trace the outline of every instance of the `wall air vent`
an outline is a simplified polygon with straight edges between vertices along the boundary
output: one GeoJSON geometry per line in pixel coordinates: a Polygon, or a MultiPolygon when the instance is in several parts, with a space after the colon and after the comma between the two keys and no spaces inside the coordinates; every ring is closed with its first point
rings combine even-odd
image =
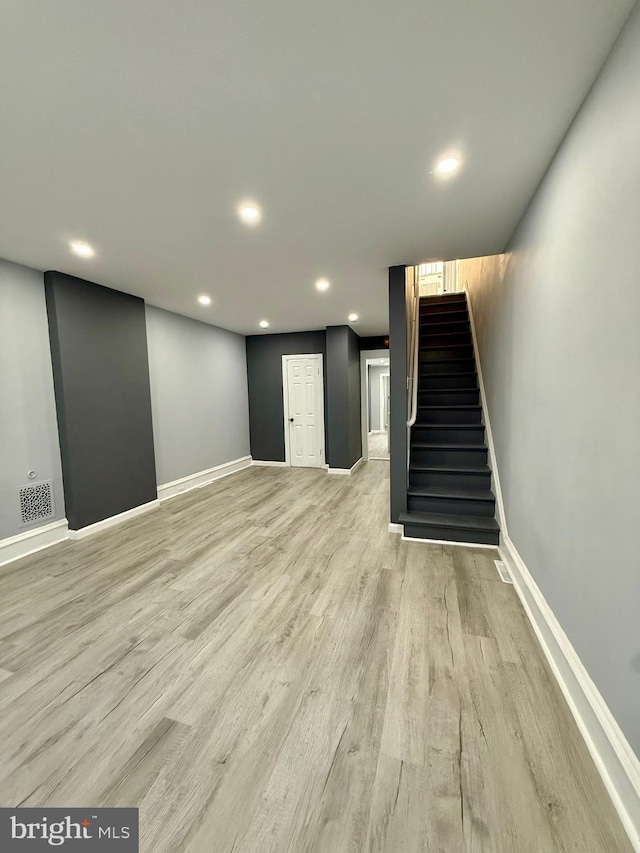
{"type": "Polygon", "coordinates": [[[510,575],[504,562],[495,560],[495,564],[498,572],[502,581],[505,583],[513,584],[513,581],[510,575]]]}
{"type": "Polygon", "coordinates": [[[48,518],[54,517],[54,503],[52,485],[52,481],[44,481],[39,483],[27,485],[20,487],[19,494],[21,517],[21,523],[25,525],[48,518]]]}

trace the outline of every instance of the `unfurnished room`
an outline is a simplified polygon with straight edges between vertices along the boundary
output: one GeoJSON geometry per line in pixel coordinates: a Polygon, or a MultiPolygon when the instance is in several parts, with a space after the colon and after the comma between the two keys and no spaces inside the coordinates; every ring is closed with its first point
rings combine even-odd
{"type": "Polygon", "coordinates": [[[542,0],[351,2],[4,0],[0,19],[0,851],[171,853],[640,853],[640,382],[640,4],[631,0],[542,0]]]}

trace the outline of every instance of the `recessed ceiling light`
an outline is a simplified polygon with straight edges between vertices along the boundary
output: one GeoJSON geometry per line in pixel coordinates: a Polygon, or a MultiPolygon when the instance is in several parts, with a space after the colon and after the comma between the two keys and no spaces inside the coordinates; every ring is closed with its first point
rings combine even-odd
{"type": "Polygon", "coordinates": [[[356,313],[350,313],[348,316],[348,320],[351,322],[356,322],[358,319],[358,314],[356,313]]]}
{"type": "Polygon", "coordinates": [[[71,241],[69,245],[72,251],[77,255],[83,258],[90,258],[94,256],[95,252],[93,248],[87,243],[83,241],[71,241]]]}
{"type": "Polygon", "coordinates": [[[269,327],[269,322],[266,320],[262,320],[259,322],[259,326],[264,329],[265,329],[269,327]]]}
{"type": "Polygon", "coordinates": [[[317,290],[322,291],[327,291],[330,287],[330,283],[328,279],[324,278],[321,278],[316,281],[315,287],[316,285],[317,290]]]}
{"type": "Polygon", "coordinates": [[[250,202],[245,202],[238,207],[238,214],[240,218],[245,224],[254,225],[260,222],[261,218],[261,211],[257,204],[250,202]]]}
{"type": "Polygon", "coordinates": [[[206,294],[202,294],[198,297],[198,301],[202,306],[207,306],[211,304],[212,300],[210,296],[206,294]]]}
{"type": "Polygon", "coordinates": [[[440,159],[436,164],[435,169],[438,175],[445,177],[453,175],[454,173],[458,171],[461,165],[461,159],[456,156],[447,156],[440,159]]]}

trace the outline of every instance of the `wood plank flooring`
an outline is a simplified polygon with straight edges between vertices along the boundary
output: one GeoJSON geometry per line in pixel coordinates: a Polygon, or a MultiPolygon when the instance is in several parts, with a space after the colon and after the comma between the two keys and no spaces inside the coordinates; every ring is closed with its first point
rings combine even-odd
{"type": "Polygon", "coordinates": [[[495,552],[404,542],[388,533],[388,463],[368,462],[351,477],[332,477],[318,470],[252,468],[164,503],[158,510],[94,537],[58,546],[0,569],[0,806],[139,806],[143,853],[413,853],[419,851],[510,853],[626,853],[630,846],[558,688],[551,675],[512,587],[501,582],[493,564],[495,552]]]}

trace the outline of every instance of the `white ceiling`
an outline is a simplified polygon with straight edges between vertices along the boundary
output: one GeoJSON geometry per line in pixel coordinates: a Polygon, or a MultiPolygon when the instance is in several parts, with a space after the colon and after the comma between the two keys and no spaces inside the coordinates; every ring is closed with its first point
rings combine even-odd
{"type": "Polygon", "coordinates": [[[4,4],[0,34],[0,256],[41,269],[58,269],[145,297],[150,303],[244,333],[257,333],[260,318],[271,320],[270,333],[345,323],[348,312],[357,311],[360,335],[387,332],[386,267],[394,264],[501,252],[635,0],[315,0],[54,0],[11,0],[4,4]],[[429,173],[436,156],[454,146],[465,154],[465,170],[454,180],[439,184],[429,173]],[[248,197],[261,203],[265,217],[258,228],[245,228],[234,215],[237,204],[248,197]],[[90,262],[70,255],[68,240],[85,239],[97,249],[90,262]],[[312,285],[319,275],[331,279],[331,291],[319,295],[312,285]],[[214,297],[209,309],[196,304],[201,291],[214,297]]]}

